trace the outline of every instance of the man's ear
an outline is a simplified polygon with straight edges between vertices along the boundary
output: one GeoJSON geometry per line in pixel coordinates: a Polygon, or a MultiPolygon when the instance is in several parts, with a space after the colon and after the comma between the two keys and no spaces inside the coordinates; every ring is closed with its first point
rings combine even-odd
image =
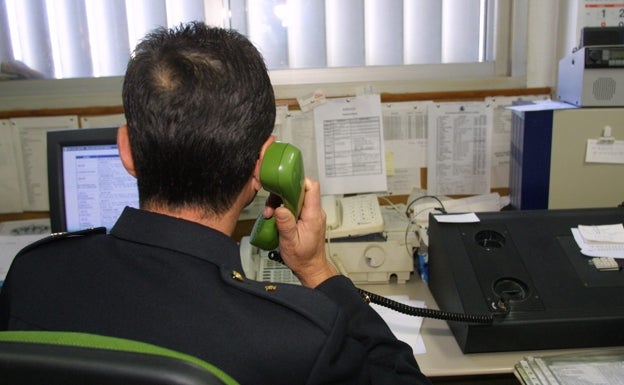
{"type": "Polygon", "coordinates": [[[254,188],[258,192],[262,187],[260,180],[260,169],[263,158],[266,150],[275,140],[275,136],[270,135],[267,139],[262,146],[257,160],[255,165],[252,178],[253,178],[254,188]]]}
{"type": "Polygon", "coordinates": [[[136,173],[134,163],[129,137],[127,125],[123,124],[118,130],[117,135],[117,145],[121,161],[124,167],[128,173],[135,177],[136,177],[136,173]]]}

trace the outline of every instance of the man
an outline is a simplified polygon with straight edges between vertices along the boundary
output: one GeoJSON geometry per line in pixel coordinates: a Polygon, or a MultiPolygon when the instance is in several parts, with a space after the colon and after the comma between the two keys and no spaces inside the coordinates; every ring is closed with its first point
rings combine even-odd
{"type": "Polygon", "coordinates": [[[0,326],[5,329],[73,330],[136,339],[195,355],[223,369],[242,384],[403,383],[429,383],[420,371],[408,346],[395,338],[381,318],[368,306],[348,279],[339,275],[326,258],[324,244],[325,216],[320,204],[319,183],[306,179],[303,208],[299,220],[283,207],[265,209],[265,216],[275,215],[282,258],[305,286],[260,283],[243,277],[237,244],[230,238],[240,214],[260,189],[259,168],[266,148],[275,140],[271,135],[275,117],[274,95],[262,57],[248,40],[238,33],[193,23],[170,30],[157,30],[138,45],[129,62],[123,88],[123,99],[127,123],[118,130],[118,147],[124,167],[137,178],[141,210],[127,208],[108,235],[95,231],[52,237],[27,248],[16,256],[0,296],[0,326]]]}

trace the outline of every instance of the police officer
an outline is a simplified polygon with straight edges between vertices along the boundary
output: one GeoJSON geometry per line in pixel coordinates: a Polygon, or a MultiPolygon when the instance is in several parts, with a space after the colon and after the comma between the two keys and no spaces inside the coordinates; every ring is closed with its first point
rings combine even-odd
{"type": "Polygon", "coordinates": [[[126,208],[108,235],[101,229],[51,237],[25,248],[15,258],[0,294],[0,325],[3,329],[79,331],[139,340],[195,355],[217,366],[243,384],[424,384],[429,382],[421,372],[408,345],[397,340],[377,313],[364,301],[350,280],[338,274],[326,258],[324,244],[325,216],[320,203],[319,183],[306,178],[302,212],[298,219],[287,208],[266,206],[265,217],[276,216],[282,260],[302,282],[302,286],[257,282],[244,276],[236,242],[230,238],[242,209],[252,201],[261,186],[259,168],[267,147],[274,141],[275,99],[263,58],[251,43],[237,32],[190,23],[171,29],[156,29],[137,46],[127,67],[122,96],[127,123],[118,130],[118,147],[125,169],[137,178],[140,209],[126,208]]]}

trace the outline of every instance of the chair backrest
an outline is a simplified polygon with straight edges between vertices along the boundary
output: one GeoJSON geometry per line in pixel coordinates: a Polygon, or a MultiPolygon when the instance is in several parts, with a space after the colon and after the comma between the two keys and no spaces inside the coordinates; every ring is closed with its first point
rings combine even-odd
{"type": "Polygon", "coordinates": [[[91,334],[68,332],[24,331],[0,331],[0,384],[23,385],[41,384],[86,385],[138,384],[145,385],[209,385],[216,384],[239,385],[236,381],[220,369],[195,357],[142,342],[91,334]]]}

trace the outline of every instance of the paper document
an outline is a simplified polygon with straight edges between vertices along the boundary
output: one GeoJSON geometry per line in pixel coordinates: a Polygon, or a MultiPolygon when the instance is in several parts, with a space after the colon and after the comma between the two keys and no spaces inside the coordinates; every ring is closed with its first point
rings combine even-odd
{"type": "Polygon", "coordinates": [[[11,264],[16,254],[26,246],[34,242],[47,236],[48,235],[28,235],[12,236],[0,235],[0,282],[4,281],[5,278],[11,264]]]}
{"type": "MultiPolygon", "coordinates": [[[[414,354],[422,354],[426,353],[426,348],[420,334],[420,329],[424,318],[407,315],[379,305],[371,303],[371,305],[380,315],[386,322],[392,331],[398,339],[406,343],[412,347],[414,354]]],[[[408,296],[388,296],[389,299],[414,307],[425,307],[424,301],[420,301],[410,300],[408,296]]]]}
{"type": "Polygon", "coordinates": [[[290,143],[300,149],[303,157],[304,169],[305,175],[314,179],[318,180],[319,178],[316,141],[314,129],[314,117],[312,112],[290,111],[285,115],[278,140],[290,143]]]}
{"type": "Polygon", "coordinates": [[[54,116],[52,117],[16,118],[11,120],[13,131],[13,138],[15,145],[17,165],[20,179],[20,186],[22,193],[22,205],[24,211],[49,211],[48,191],[47,148],[47,131],[78,128],[78,118],[74,116],[54,116]]]}
{"type": "Polygon", "coordinates": [[[88,116],[80,117],[80,127],[85,128],[111,127],[118,127],[126,123],[125,116],[122,112],[119,114],[106,115],[94,116],[88,116]]]}
{"type": "Polygon", "coordinates": [[[17,164],[18,164],[15,151],[11,125],[9,120],[0,120],[0,213],[13,213],[22,212],[22,192],[20,188],[20,181],[17,164]]]}
{"type": "Polygon", "coordinates": [[[34,219],[28,220],[0,222],[0,285],[4,280],[14,258],[17,253],[26,246],[49,235],[50,233],[50,223],[49,219],[34,219]]]}
{"type": "Polygon", "coordinates": [[[41,219],[31,219],[11,221],[4,222],[0,222],[0,235],[8,235],[12,236],[23,235],[49,235],[51,232],[51,227],[49,218],[43,218],[41,219]]]}
{"type": "Polygon", "coordinates": [[[314,109],[314,120],[317,146],[318,170],[323,195],[335,195],[357,193],[387,191],[387,183],[380,95],[364,95],[352,98],[344,98],[328,100],[325,104],[314,109]]]}
{"type": "Polygon", "coordinates": [[[624,226],[621,224],[611,224],[613,225],[590,226],[584,225],[580,225],[576,228],[571,229],[574,238],[581,250],[581,253],[587,256],[596,257],[624,258],[624,226]]]}
{"type": "Polygon", "coordinates": [[[427,190],[429,195],[474,194],[485,194],[490,192],[491,180],[491,168],[492,108],[481,102],[471,102],[467,103],[441,103],[429,108],[428,121],[428,157],[427,190]]]}
{"type": "Polygon", "coordinates": [[[515,365],[514,375],[520,380],[522,384],[535,385],[624,385],[624,348],[619,347],[591,350],[580,353],[575,353],[538,356],[526,356],[515,365]]]}
{"type": "Polygon", "coordinates": [[[475,213],[465,213],[463,214],[456,214],[434,215],[434,216],[438,222],[443,223],[475,223],[480,221],[475,213]]]}
{"type": "Polygon", "coordinates": [[[587,148],[585,162],[590,163],[624,164],[624,140],[607,141],[596,139],[589,139],[587,143],[587,148]]]}
{"type": "Polygon", "coordinates": [[[591,226],[583,225],[579,225],[578,228],[580,233],[586,241],[590,242],[619,243],[624,243],[624,226],[621,224],[614,224],[610,225],[591,226]]]}
{"type": "Polygon", "coordinates": [[[430,102],[403,102],[401,103],[387,103],[382,106],[385,151],[386,155],[386,166],[389,194],[409,194],[414,187],[421,188],[421,169],[427,168],[427,110],[430,102]]]}

